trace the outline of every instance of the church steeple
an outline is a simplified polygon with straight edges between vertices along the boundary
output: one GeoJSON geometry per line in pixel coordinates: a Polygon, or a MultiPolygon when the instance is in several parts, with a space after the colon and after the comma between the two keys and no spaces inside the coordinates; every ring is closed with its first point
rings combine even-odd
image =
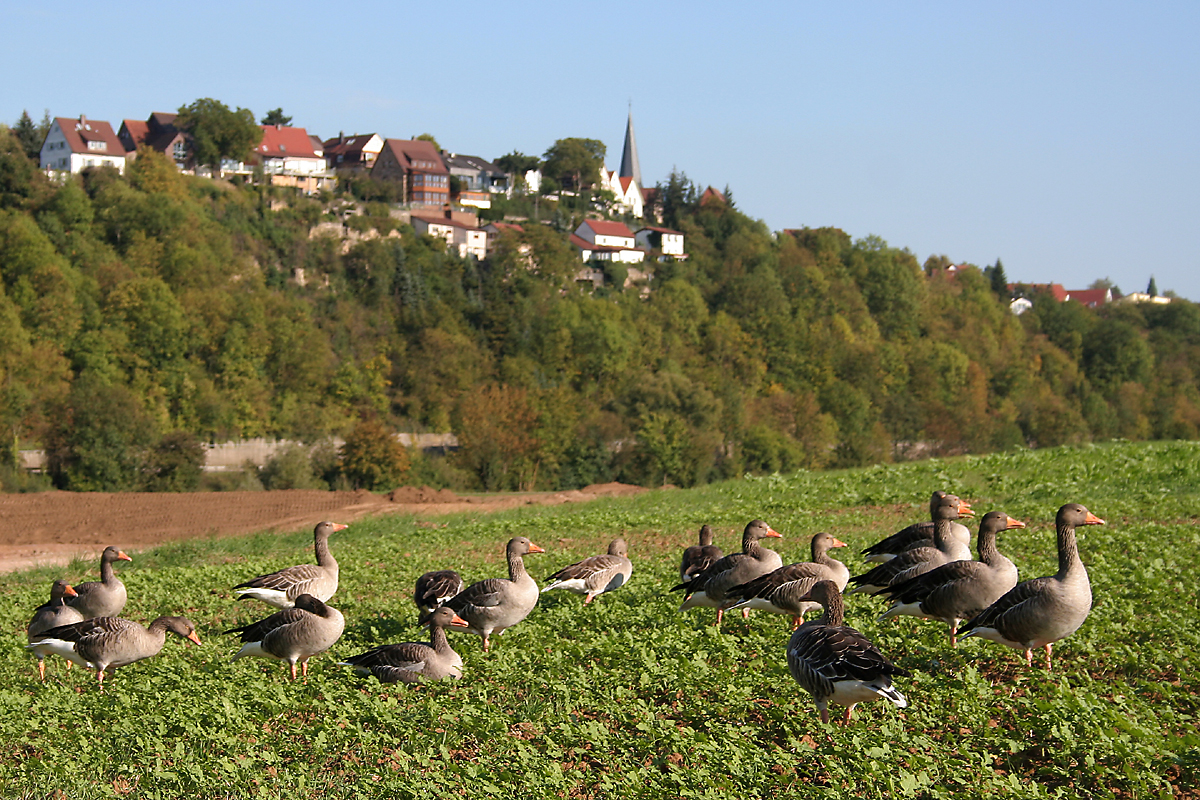
{"type": "Polygon", "coordinates": [[[645,188],[642,181],[632,120],[632,113],[630,109],[625,136],[623,153],[620,168],[618,172],[618,177],[630,177],[634,179],[640,188],[645,188]]]}

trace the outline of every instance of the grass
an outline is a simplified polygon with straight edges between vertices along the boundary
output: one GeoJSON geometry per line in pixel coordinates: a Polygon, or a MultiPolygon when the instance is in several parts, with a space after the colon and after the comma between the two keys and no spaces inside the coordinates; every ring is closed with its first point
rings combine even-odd
{"type": "Polygon", "coordinates": [[[171,638],[161,655],[116,672],[102,695],[89,675],[51,658],[46,685],[38,685],[33,659],[24,652],[24,625],[59,573],[74,582],[94,578],[94,563],[9,575],[0,619],[0,797],[175,798],[187,795],[246,798],[435,797],[1200,797],[1200,639],[1195,566],[1200,563],[1200,443],[1117,443],[735,481],[577,505],[425,520],[390,515],[356,523],[331,541],[343,569],[335,605],[347,616],[346,634],[330,654],[316,658],[307,683],[290,684],[280,664],[252,659],[230,664],[236,643],[218,631],[266,615],[265,605],[234,601],[228,588],[252,575],[311,559],[311,535],[261,536],[166,545],[118,566],[131,596],[124,615],[147,622],[160,613],[183,613],[195,622],[205,645],[192,649],[171,638]],[[775,543],[787,562],[806,559],[810,535],[826,529],[849,543],[851,572],[862,571],[854,551],[925,515],[930,491],[940,487],[970,498],[979,516],[996,507],[1030,525],[1001,535],[1000,547],[1029,578],[1056,570],[1052,517],[1063,502],[1080,501],[1109,524],[1080,531],[1081,551],[1093,584],[1095,607],[1082,629],[1055,648],[1055,671],[1025,670],[1020,653],[975,639],[951,649],[943,625],[906,619],[878,624],[875,598],[848,597],[848,620],[915,676],[897,682],[911,704],[902,711],[880,702],[859,707],[850,727],[821,726],[810,697],[791,680],[785,664],[788,619],[760,613],[715,630],[711,610],[676,611],[678,556],[704,521],[714,525],[720,546],[734,550],[746,521],[760,516],[787,537],[775,543]],[[463,680],[405,688],[357,678],[333,662],[380,642],[423,639],[410,598],[413,581],[425,570],[454,566],[470,581],[503,573],[503,542],[521,533],[548,550],[525,561],[538,579],[624,535],[636,567],[629,585],[584,607],[580,597],[562,592],[544,594],[537,609],[484,656],[475,635],[450,634],[465,663],[463,680]]]}

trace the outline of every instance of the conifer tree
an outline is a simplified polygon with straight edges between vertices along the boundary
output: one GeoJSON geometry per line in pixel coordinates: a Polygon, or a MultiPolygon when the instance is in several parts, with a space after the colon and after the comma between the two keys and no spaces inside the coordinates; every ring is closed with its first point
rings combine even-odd
{"type": "Polygon", "coordinates": [[[1158,292],[1155,279],[1153,275],[1150,278],[1146,293],[1152,297],[1158,297],[1158,292]]]}

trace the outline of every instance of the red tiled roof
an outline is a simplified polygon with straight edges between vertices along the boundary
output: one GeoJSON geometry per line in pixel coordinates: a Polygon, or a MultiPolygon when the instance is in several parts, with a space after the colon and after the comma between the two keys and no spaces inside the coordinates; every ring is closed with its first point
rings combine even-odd
{"type": "Polygon", "coordinates": [[[386,139],[384,147],[391,150],[396,159],[404,168],[432,174],[450,174],[439,153],[432,143],[425,140],[410,140],[386,139]],[[423,162],[433,166],[416,166],[414,162],[423,162]]]}
{"type": "Polygon", "coordinates": [[[262,125],[263,137],[261,142],[254,150],[260,157],[269,158],[298,157],[318,158],[308,134],[305,128],[262,125]]]}
{"type": "Polygon", "coordinates": [[[1046,284],[1042,284],[1030,283],[1026,284],[1020,283],[1008,283],[1007,289],[1010,293],[1015,292],[1019,286],[1024,286],[1036,291],[1047,291],[1059,302],[1065,301],[1068,297],[1068,293],[1061,284],[1054,283],[1046,284]]]}
{"type": "Polygon", "coordinates": [[[699,204],[702,206],[709,202],[715,201],[726,205],[726,200],[724,194],[710,186],[709,186],[702,195],[699,204]]]}
{"type": "Polygon", "coordinates": [[[92,120],[81,117],[80,119],[66,118],[55,118],[64,134],[66,141],[72,152],[96,154],[100,152],[115,156],[124,157],[126,151],[108,122],[92,120]],[[89,150],[87,141],[105,141],[106,149],[102,151],[89,150]]]}
{"type": "Polygon", "coordinates": [[[146,121],[127,119],[123,121],[123,126],[133,144],[133,150],[145,143],[149,130],[149,126],[146,121]]]}
{"type": "Polygon", "coordinates": [[[1085,290],[1068,290],[1069,299],[1077,301],[1086,306],[1093,307],[1105,304],[1108,300],[1108,289],[1087,289],[1085,290]]]}
{"type": "Polygon", "coordinates": [[[634,178],[626,176],[627,177],[620,177],[619,180],[623,192],[628,192],[630,185],[634,178]]]}
{"type": "Polygon", "coordinates": [[[569,237],[568,241],[570,245],[585,251],[593,251],[603,249],[583,239],[576,234],[572,233],[569,237]]]}
{"type": "Polygon", "coordinates": [[[625,224],[621,222],[598,220],[585,220],[582,224],[588,225],[596,235],[609,236],[615,236],[633,238],[634,234],[625,224]]]}
{"type": "Polygon", "coordinates": [[[477,227],[460,221],[445,217],[439,217],[420,215],[412,215],[410,219],[423,221],[428,224],[439,224],[466,230],[481,230],[477,227]]]}
{"type": "Polygon", "coordinates": [[[682,232],[661,227],[651,226],[646,226],[639,229],[637,233],[647,230],[662,234],[683,235],[682,232]]]}
{"type": "Polygon", "coordinates": [[[492,222],[491,225],[495,227],[497,231],[510,230],[518,232],[523,232],[523,228],[519,225],[505,222],[492,222]]]}

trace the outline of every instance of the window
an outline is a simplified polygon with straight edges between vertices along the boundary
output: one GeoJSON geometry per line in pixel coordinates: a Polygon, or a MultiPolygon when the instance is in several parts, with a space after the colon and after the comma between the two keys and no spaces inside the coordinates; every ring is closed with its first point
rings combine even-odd
{"type": "Polygon", "coordinates": [[[185,159],[186,155],[186,144],[182,141],[176,141],[173,146],[173,156],[176,160],[181,161],[185,159]]]}
{"type": "Polygon", "coordinates": [[[87,144],[89,150],[98,151],[102,151],[106,150],[106,143],[103,141],[90,140],[87,144]]]}

